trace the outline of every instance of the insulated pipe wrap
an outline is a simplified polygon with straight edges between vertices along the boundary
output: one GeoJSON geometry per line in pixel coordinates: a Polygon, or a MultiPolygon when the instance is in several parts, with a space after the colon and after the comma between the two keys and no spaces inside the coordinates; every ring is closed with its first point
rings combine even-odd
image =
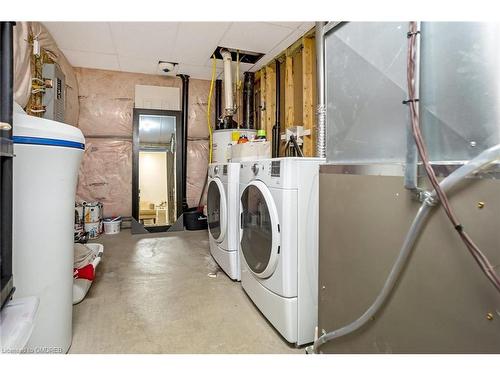
{"type": "Polygon", "coordinates": [[[224,82],[225,104],[225,114],[228,116],[232,116],[234,113],[234,108],[232,86],[233,88],[232,77],[231,66],[232,60],[231,53],[226,50],[222,50],[221,54],[223,58],[224,72],[224,82]]]}

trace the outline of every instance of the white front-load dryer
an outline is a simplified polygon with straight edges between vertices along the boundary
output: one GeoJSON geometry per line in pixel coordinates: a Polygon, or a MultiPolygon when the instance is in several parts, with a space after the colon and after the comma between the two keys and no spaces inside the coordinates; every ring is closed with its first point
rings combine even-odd
{"type": "Polygon", "coordinates": [[[239,250],[239,211],[240,207],[239,198],[239,183],[240,163],[224,163],[222,164],[210,164],[208,172],[209,173],[207,197],[207,216],[209,235],[210,252],[213,257],[226,274],[233,280],[240,280],[239,250]]]}
{"type": "Polygon", "coordinates": [[[319,158],[277,158],[241,163],[240,182],[240,258],[242,287],[263,314],[288,342],[302,345],[313,341],[317,319],[318,269],[318,193],[319,165],[325,161],[319,158]]]}

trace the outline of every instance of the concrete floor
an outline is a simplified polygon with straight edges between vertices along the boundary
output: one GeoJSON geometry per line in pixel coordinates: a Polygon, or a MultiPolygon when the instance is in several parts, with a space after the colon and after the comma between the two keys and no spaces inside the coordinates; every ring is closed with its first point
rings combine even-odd
{"type": "Polygon", "coordinates": [[[86,298],[74,307],[73,322],[73,340],[70,353],[304,353],[303,349],[299,350],[287,344],[261,314],[242,290],[240,283],[231,281],[218,267],[210,255],[207,231],[181,232],[167,234],[131,235],[129,230],[123,230],[120,234],[103,236],[99,242],[104,244],[104,257],[97,270],[96,278],[86,298]],[[208,277],[211,272],[217,272],[217,278],[208,277]]]}

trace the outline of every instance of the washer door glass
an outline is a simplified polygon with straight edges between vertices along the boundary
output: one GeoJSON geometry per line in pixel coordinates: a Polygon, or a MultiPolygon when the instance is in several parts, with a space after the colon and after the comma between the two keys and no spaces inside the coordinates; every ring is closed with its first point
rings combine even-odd
{"type": "Polygon", "coordinates": [[[208,215],[207,220],[210,233],[216,241],[222,241],[225,231],[225,198],[222,184],[217,178],[209,182],[207,197],[207,213],[208,215]]]}
{"type": "Polygon", "coordinates": [[[241,198],[241,249],[246,262],[253,273],[262,278],[270,276],[276,267],[279,250],[279,240],[278,221],[277,212],[271,194],[265,185],[259,181],[254,181],[247,186],[243,192],[241,198]]]}

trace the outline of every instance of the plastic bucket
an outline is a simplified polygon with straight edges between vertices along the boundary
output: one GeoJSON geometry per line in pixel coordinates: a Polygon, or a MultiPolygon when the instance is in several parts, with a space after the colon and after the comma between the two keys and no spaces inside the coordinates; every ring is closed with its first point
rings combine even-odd
{"type": "Polygon", "coordinates": [[[207,217],[202,213],[197,210],[197,208],[190,208],[183,213],[185,229],[189,230],[202,230],[207,229],[207,217]]]}
{"type": "Polygon", "coordinates": [[[102,218],[103,204],[99,202],[83,202],[83,210],[84,222],[87,223],[94,223],[99,221],[103,219],[102,218]]]}
{"type": "Polygon", "coordinates": [[[116,220],[110,219],[104,219],[104,233],[107,234],[115,234],[120,232],[121,222],[122,222],[121,218],[119,219],[114,219],[116,220]]]}

